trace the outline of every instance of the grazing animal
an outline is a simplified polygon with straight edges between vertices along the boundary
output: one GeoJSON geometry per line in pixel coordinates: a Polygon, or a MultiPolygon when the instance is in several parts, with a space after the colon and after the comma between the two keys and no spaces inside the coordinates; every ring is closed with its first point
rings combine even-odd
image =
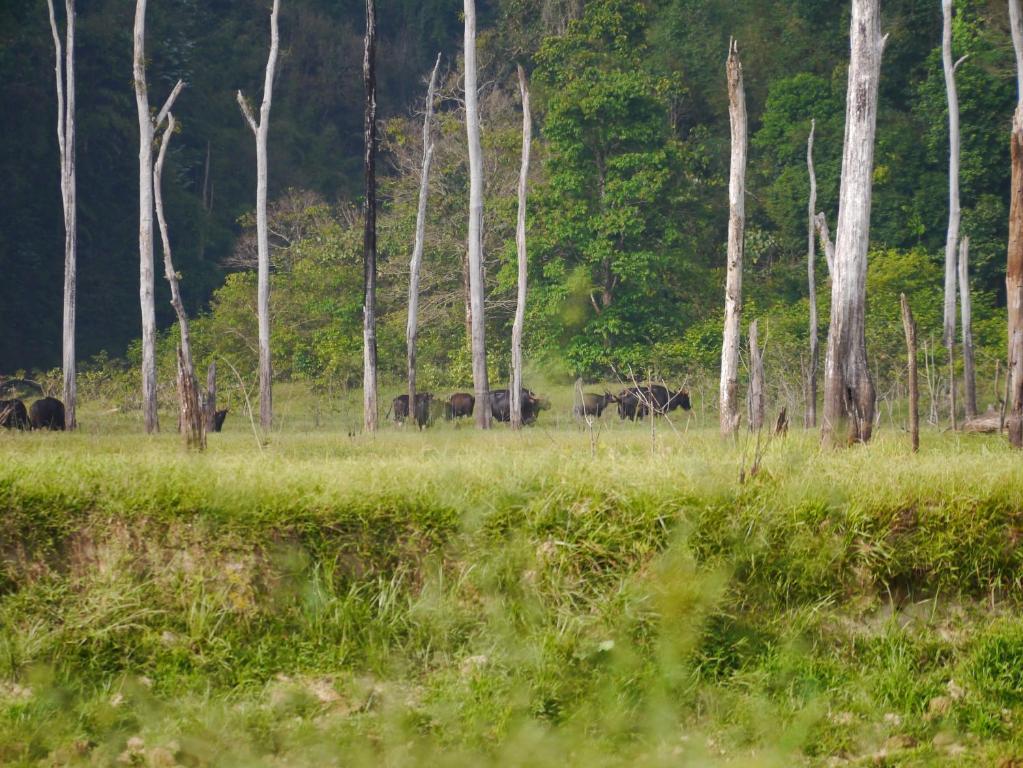
{"type": "Polygon", "coordinates": [[[663,415],[680,407],[686,410],[691,410],[691,403],[688,391],[683,388],[673,393],[661,384],[626,388],[618,396],[618,412],[621,419],[628,418],[632,420],[644,418],[649,415],[651,405],[657,414],[663,415]]]}
{"type": "Polygon", "coordinates": [[[214,416],[213,431],[219,433],[221,431],[229,409],[224,409],[215,411],[214,416]]]}
{"type": "Polygon", "coordinates": [[[646,410],[641,400],[645,395],[640,387],[630,387],[620,392],[617,396],[617,408],[620,419],[627,419],[635,420],[645,414],[646,410]]]}
{"type": "Polygon", "coordinates": [[[451,419],[472,416],[474,409],[475,399],[474,395],[467,393],[456,393],[451,396],[445,407],[445,415],[447,419],[451,419]]]}
{"type": "Polygon", "coordinates": [[[52,397],[46,397],[34,402],[29,411],[29,417],[32,429],[65,430],[65,407],[61,401],[52,397]]]}
{"type": "MultiPolygon", "coordinates": [[[[433,396],[430,392],[417,392],[415,398],[415,411],[414,415],[416,424],[421,428],[428,426],[432,423],[432,409],[433,396]]],[[[394,415],[394,420],[398,423],[403,423],[409,417],[409,401],[408,394],[402,394],[392,400],[392,408],[394,415]]]]}
{"type": "Polygon", "coordinates": [[[0,426],[10,429],[14,429],[25,430],[30,428],[30,422],[27,410],[23,402],[19,399],[9,399],[7,400],[0,400],[0,426]]]}
{"type": "Polygon", "coordinates": [[[617,402],[617,397],[606,392],[602,395],[598,395],[590,393],[584,393],[582,396],[582,402],[574,406],[574,414],[579,417],[588,416],[595,416],[599,418],[607,407],[612,403],[617,402]]]}
{"type": "Polygon", "coordinates": [[[672,392],[662,385],[651,385],[649,389],[654,401],[657,405],[658,412],[662,415],[670,411],[680,408],[684,410],[691,410],[691,403],[689,393],[687,389],[681,388],[676,392],[672,392]]]}
{"type": "MultiPolygon", "coordinates": [[[[523,388],[521,392],[522,404],[522,417],[523,423],[528,424],[535,422],[540,411],[551,408],[548,400],[538,397],[530,390],[523,388]]],[[[511,410],[510,393],[508,389],[491,390],[490,396],[492,416],[495,420],[503,422],[511,422],[511,410]]]]}

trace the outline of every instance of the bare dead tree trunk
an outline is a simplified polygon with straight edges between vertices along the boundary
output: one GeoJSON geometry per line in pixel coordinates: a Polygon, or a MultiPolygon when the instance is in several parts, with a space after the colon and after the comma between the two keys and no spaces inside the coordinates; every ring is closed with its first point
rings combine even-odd
{"type": "Polygon", "coordinates": [[[518,80],[523,113],[522,136],[522,151],[518,190],[518,200],[516,236],[518,279],[517,284],[517,302],[512,334],[511,386],[510,399],[510,419],[512,428],[520,429],[522,425],[522,342],[527,294],[527,284],[528,270],[526,240],[526,215],[527,191],[532,133],[529,89],[524,69],[520,63],[517,67],[518,80]]]}
{"type": "Polygon", "coordinates": [[[948,358],[949,405],[950,411],[950,426],[953,431],[958,430],[957,415],[957,394],[955,370],[955,346],[953,337],[952,341],[946,345],[946,351],[948,358]]]}
{"type": "Polygon", "coordinates": [[[1011,149],[1011,195],[1006,279],[1009,352],[1008,390],[1011,396],[1006,406],[1011,417],[1008,422],[1010,443],[1017,448],[1023,448],[1023,436],[1020,432],[1021,427],[1012,423],[1017,414],[1023,411],[1023,362],[1018,351],[1017,340],[1023,337],[1023,18],[1021,14],[1019,0],[1010,0],[1009,6],[1012,37],[1016,58],[1018,86],[1018,101],[1012,124],[1011,149]]]}
{"type": "Polygon", "coordinates": [[[174,268],[168,228],[164,211],[162,193],[162,173],[168,147],[177,123],[172,113],[168,113],[167,124],[161,136],[159,149],[153,173],[153,185],[156,214],[161,236],[165,276],[171,289],[171,303],[179,323],[181,349],[187,364],[186,369],[194,375],[191,362],[190,334],[188,320],[181,296],[179,278],[174,268]]]}
{"type": "Polygon", "coordinates": [[[809,352],[810,356],[804,425],[807,429],[816,427],[817,377],[819,366],[819,341],[815,269],[816,250],[815,245],[815,223],[817,188],[813,157],[813,149],[815,129],[815,120],[812,120],[807,146],[807,163],[810,188],[808,207],[808,250],[807,263],[808,281],[809,327],[808,331],[810,348],[809,352]]]}
{"type": "Polygon", "coordinates": [[[406,333],[407,346],[408,401],[410,405],[410,413],[415,413],[414,406],[416,399],[416,363],[418,328],[419,285],[425,238],[425,229],[430,168],[432,163],[434,148],[432,125],[435,92],[441,57],[439,53],[431,75],[428,88],[423,128],[423,156],[417,213],[415,239],[410,265],[410,275],[408,305],[408,317],[406,333]]]}
{"type": "Polygon", "coordinates": [[[77,399],[75,345],[76,311],[77,231],[75,119],[75,72],[74,68],[75,12],[74,0],[65,0],[65,44],[62,48],[54,7],[53,0],[47,0],[50,25],[54,43],[57,105],[57,132],[61,177],[61,189],[65,234],[65,260],[63,306],[62,351],[63,387],[62,394],[65,410],[65,429],[72,430],[77,428],[76,409],[77,399]]]}
{"type": "Polygon", "coordinates": [[[958,98],[954,72],[961,62],[952,63],[952,32],[953,0],[942,0],[943,26],[942,57],[947,99],[950,143],[949,158],[949,212],[945,253],[945,270],[943,320],[943,338],[948,356],[949,373],[950,421],[953,429],[957,428],[956,383],[954,364],[955,349],[956,299],[957,268],[956,261],[961,215],[959,178],[960,174],[960,132],[958,98]]]}
{"type": "Polygon", "coordinates": [[[274,0],[271,13],[271,44],[266,67],[260,116],[257,124],[251,108],[239,89],[237,93],[237,100],[243,114],[255,137],[257,162],[257,198],[256,205],[258,262],[257,301],[259,356],[260,423],[263,431],[269,431],[272,425],[272,370],[270,345],[269,284],[270,260],[268,238],[267,204],[268,168],[267,144],[273,85],[279,47],[279,27],[278,22],[280,0],[274,0]]]}
{"type": "Polygon", "coordinates": [[[146,0],[137,0],[134,24],[133,78],[140,134],[139,153],[139,195],[140,207],[139,230],[140,280],[140,300],[142,324],[142,406],[146,433],[153,433],[159,430],[157,399],[155,348],[156,327],[154,298],[152,158],[152,148],[154,127],[150,113],[145,71],[145,53],[144,49],[146,0]]]}
{"type": "Polygon", "coordinates": [[[972,319],[971,296],[969,281],[969,237],[963,237],[959,244],[958,267],[959,290],[961,309],[962,341],[964,368],[964,401],[967,420],[977,417],[978,413],[976,391],[975,364],[972,337],[972,319]]]}
{"type": "Polygon", "coordinates": [[[159,431],[155,350],[156,329],[154,295],[153,172],[152,148],[155,131],[159,130],[184,85],[180,79],[154,120],[150,113],[145,68],[145,19],[147,0],[137,0],[133,34],[133,77],[140,134],[139,157],[139,196],[140,202],[139,227],[140,281],[140,302],[142,321],[142,405],[146,433],[159,431]]]}
{"type": "Polygon", "coordinates": [[[181,433],[186,447],[197,450],[205,450],[206,444],[205,419],[201,405],[197,382],[194,372],[189,373],[190,364],[185,358],[180,345],[177,346],[177,384],[179,396],[180,410],[179,420],[181,433]]]}
{"type": "Polygon", "coordinates": [[[162,193],[162,173],[168,147],[177,123],[172,113],[167,112],[167,125],[163,132],[153,174],[153,184],[155,207],[161,237],[165,275],[171,290],[171,302],[178,320],[180,335],[180,343],[177,348],[177,378],[180,408],[180,428],[187,447],[201,450],[205,449],[205,421],[200,403],[190,344],[190,332],[188,319],[181,296],[179,279],[174,267],[167,223],[164,212],[162,193]]]}
{"type": "Polygon", "coordinates": [[[200,261],[205,260],[207,235],[209,227],[210,201],[211,147],[211,141],[207,139],[203,173],[203,177],[200,190],[201,194],[202,208],[204,215],[200,219],[198,230],[197,256],[200,261]]]}
{"type": "Polygon", "coordinates": [[[815,218],[815,225],[818,232],[821,247],[824,252],[828,271],[829,277],[834,273],[834,246],[831,240],[826,218],[824,212],[819,212],[815,218]]]}
{"type": "Polygon", "coordinates": [[[471,352],[472,344],[472,318],[470,280],[470,273],[468,253],[468,239],[466,242],[466,250],[462,258],[463,306],[463,321],[465,332],[465,338],[471,352]]]}
{"type": "Polygon", "coordinates": [[[745,214],[744,209],[746,159],[747,153],[747,123],[742,71],[736,40],[730,40],[726,65],[731,133],[731,151],[729,189],[729,212],[725,306],[720,385],[720,428],[723,436],[733,435],[737,431],[739,421],[738,390],[738,372],[745,214]]]}
{"type": "Polygon", "coordinates": [[[758,432],[763,428],[765,407],[764,396],[764,376],[762,352],[758,344],[758,323],[755,319],[749,326],[750,383],[748,398],[748,415],[750,431],[758,432]]]}
{"type": "Polygon", "coordinates": [[[865,322],[866,279],[878,89],[881,61],[885,40],[881,35],[879,0],[853,0],[851,26],[851,59],[849,68],[846,118],[837,237],[832,275],[832,302],[825,370],[825,388],[823,437],[836,441],[847,423],[850,441],[868,441],[872,433],[875,404],[875,392],[866,357],[865,322]]]}
{"type": "MultiPolygon", "coordinates": [[[[363,309],[364,317],[363,339],[364,363],[364,430],[374,433],[377,429],[377,358],[376,335],[376,281],[377,277],[376,256],[376,176],[375,172],[377,144],[376,121],[376,13],[374,0],[366,0],[366,27],[364,43],[363,77],[365,90],[364,143],[365,214],[364,219],[364,284],[365,296],[363,309]]],[[[414,419],[415,405],[414,400],[409,403],[409,413],[414,419]]]]}
{"type": "Polygon", "coordinates": [[[472,366],[476,403],[475,414],[477,427],[484,430],[490,427],[491,413],[486,355],[484,312],[484,293],[482,260],[483,173],[479,118],[476,51],[476,25],[475,0],[464,0],[464,74],[466,121],[470,174],[470,189],[468,235],[468,264],[470,293],[472,366]]]}
{"type": "Polygon", "coordinates": [[[181,296],[178,276],[174,268],[168,228],[164,211],[162,193],[162,174],[168,148],[176,126],[176,121],[172,113],[168,113],[167,126],[160,137],[159,149],[153,173],[153,184],[155,209],[161,237],[165,275],[171,290],[171,302],[178,320],[181,337],[181,349],[187,360],[191,360],[190,337],[188,321],[181,296]]]}
{"type": "Polygon", "coordinates": [[[205,423],[205,429],[207,433],[215,431],[215,417],[217,401],[217,371],[216,360],[212,360],[208,367],[204,409],[205,423]]]}
{"type": "Polygon", "coordinates": [[[1011,361],[1007,384],[1007,396],[1006,400],[1010,405],[1005,423],[1010,445],[1017,449],[1023,448],[1023,369],[1023,328],[1016,328],[1011,343],[1011,361]]]}
{"type": "Polygon", "coordinates": [[[774,430],[774,437],[781,437],[787,435],[789,422],[788,423],[787,411],[787,407],[783,406],[780,411],[777,418],[774,430]]]}
{"type": "Polygon", "coordinates": [[[919,450],[919,392],[917,362],[917,349],[916,326],[905,294],[901,294],[900,297],[903,325],[906,339],[907,353],[909,399],[909,425],[912,443],[912,448],[915,453],[919,450]]]}

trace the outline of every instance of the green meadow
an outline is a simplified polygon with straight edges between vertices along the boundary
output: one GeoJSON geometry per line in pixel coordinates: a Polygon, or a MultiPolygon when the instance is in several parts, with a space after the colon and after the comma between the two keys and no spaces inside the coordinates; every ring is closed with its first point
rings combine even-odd
{"type": "Polygon", "coordinates": [[[1003,438],[924,430],[921,452],[913,456],[897,419],[884,418],[873,444],[838,451],[819,448],[816,431],[724,442],[703,406],[656,423],[624,424],[612,413],[591,428],[570,418],[571,391],[555,392],[554,407],[523,433],[443,423],[423,432],[386,425],[376,437],[359,434],[355,400],[329,408],[299,390],[280,389],[280,428],[258,440],[239,402],[204,454],[186,453],[165,411],[163,435],[144,437],[135,417],[85,409],[78,434],[0,433],[0,764],[20,766],[576,766],[1023,766],[1023,620],[1019,612],[1023,563],[1023,471],[1003,438]]]}

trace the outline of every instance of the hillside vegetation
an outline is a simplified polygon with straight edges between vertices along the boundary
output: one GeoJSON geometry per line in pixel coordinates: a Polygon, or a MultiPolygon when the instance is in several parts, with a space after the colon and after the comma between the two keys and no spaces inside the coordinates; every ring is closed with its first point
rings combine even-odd
{"type": "MultiPolygon", "coordinates": [[[[601,377],[654,367],[669,375],[717,371],[724,282],[729,141],[724,64],[729,36],[739,40],[748,102],[750,130],[743,325],[756,318],[770,327],[768,355],[794,390],[807,353],[806,258],[806,139],[813,118],[820,207],[835,229],[849,51],[849,4],[788,0],[494,0],[480,3],[480,106],[484,144],[487,337],[494,375],[505,381],[515,290],[514,223],[522,123],[514,64],[525,65],[533,92],[535,137],[527,217],[530,291],[524,342],[525,359],[560,373],[601,377]]],[[[287,0],[281,10],[282,52],[270,134],[273,356],[276,378],[344,387],[361,381],[361,79],[363,3],[287,0]]],[[[185,303],[194,316],[197,364],[227,356],[244,374],[255,369],[254,151],[235,99],[237,88],[257,99],[267,45],[267,4],[182,1],[150,8],[148,79],[156,102],[180,76],[189,83],[176,107],[182,130],[167,161],[167,216],[185,303]]],[[[395,0],[381,7],[380,87],[379,348],[381,375],[392,380],[403,374],[408,272],[418,194],[424,82],[439,50],[443,53],[425,243],[419,359],[423,386],[464,386],[468,369],[463,283],[468,195],[461,65],[461,2],[395,0]]],[[[898,292],[909,294],[925,340],[940,333],[940,295],[948,200],[948,124],[940,54],[940,3],[885,0],[883,26],[890,35],[882,69],[874,182],[868,318],[896,333],[867,339],[884,389],[898,345],[898,292]]],[[[0,12],[0,111],[9,140],[0,153],[0,265],[13,277],[0,286],[0,349],[2,373],[58,365],[63,261],[54,120],[52,46],[43,7],[33,0],[16,0],[0,12]]],[[[100,351],[138,369],[137,198],[137,125],[129,72],[131,15],[116,0],[98,0],[81,7],[79,33],[80,242],[79,349],[83,364],[100,351]]],[[[961,111],[963,235],[969,236],[979,377],[989,381],[1006,347],[1003,304],[1009,193],[1008,139],[1017,85],[1004,0],[958,0],[953,33],[961,111]]],[[[157,278],[160,329],[175,339],[165,280],[157,278]]],[[[826,267],[818,253],[821,337],[828,317],[826,267]]]]}

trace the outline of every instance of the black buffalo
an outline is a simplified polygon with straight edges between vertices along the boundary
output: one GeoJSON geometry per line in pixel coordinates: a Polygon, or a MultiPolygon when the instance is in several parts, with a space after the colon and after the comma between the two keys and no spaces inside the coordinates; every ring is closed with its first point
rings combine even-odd
{"type": "Polygon", "coordinates": [[[672,411],[678,408],[685,410],[691,410],[691,402],[689,393],[686,388],[680,388],[677,392],[672,392],[662,385],[651,385],[650,390],[657,405],[658,412],[662,414],[672,411]]]}
{"type": "Polygon", "coordinates": [[[680,407],[686,410],[691,410],[691,403],[688,390],[682,388],[676,392],[672,392],[662,385],[646,385],[648,386],[630,387],[622,391],[617,398],[619,415],[621,419],[631,419],[644,418],[649,415],[651,406],[656,414],[663,415],[680,407]]]}
{"type": "Polygon", "coordinates": [[[449,419],[465,417],[473,415],[475,400],[474,395],[467,393],[454,393],[445,406],[445,416],[449,419]]]}
{"type": "Polygon", "coordinates": [[[0,400],[0,427],[24,430],[30,428],[30,422],[27,410],[23,402],[19,399],[10,399],[8,400],[0,400]]]}
{"type": "MultiPolygon", "coordinates": [[[[527,424],[532,423],[537,419],[539,412],[550,408],[550,403],[545,399],[539,398],[530,390],[523,388],[521,392],[521,399],[522,421],[527,424]]],[[[511,401],[509,389],[491,390],[490,397],[492,416],[495,420],[503,422],[511,422],[511,401]]]]}
{"type": "Polygon", "coordinates": [[[213,431],[218,433],[221,432],[229,409],[215,410],[213,424],[213,431]]]}
{"type": "MultiPolygon", "coordinates": [[[[432,423],[432,412],[433,394],[428,392],[417,392],[415,398],[415,411],[414,415],[416,424],[422,428],[432,423]]],[[[395,422],[402,423],[409,417],[409,398],[407,393],[394,398],[392,402],[392,408],[395,422]]]]}
{"type": "Polygon", "coordinates": [[[617,397],[606,392],[602,395],[598,395],[590,393],[584,393],[582,396],[582,402],[575,405],[574,410],[574,414],[579,417],[586,416],[595,416],[599,418],[607,407],[612,403],[617,402],[617,397]]]}
{"type": "Polygon", "coordinates": [[[29,411],[29,417],[32,429],[65,430],[65,407],[61,401],[52,397],[46,397],[34,402],[29,411]]]}

